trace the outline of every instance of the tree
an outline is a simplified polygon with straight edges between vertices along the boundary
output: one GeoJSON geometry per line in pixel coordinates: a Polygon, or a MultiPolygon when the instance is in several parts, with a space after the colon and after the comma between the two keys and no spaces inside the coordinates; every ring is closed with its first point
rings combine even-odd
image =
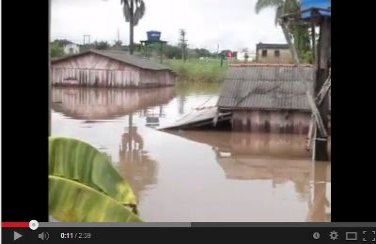
{"type": "Polygon", "coordinates": [[[95,41],[94,44],[95,48],[99,50],[106,50],[110,48],[110,44],[109,46],[108,42],[104,41],[100,41],[100,42],[95,41]]]}
{"type": "Polygon", "coordinates": [[[50,52],[51,58],[55,58],[64,56],[64,48],[56,42],[52,42],[50,45],[50,52]]]}
{"type": "Polygon", "coordinates": [[[130,35],[129,48],[130,54],[133,54],[134,44],[133,46],[134,38],[134,26],[136,26],[141,18],[144,16],[145,12],[145,5],[143,0],[121,0],[121,4],[123,4],[123,13],[126,22],[129,22],[130,26],[130,35]]]}
{"type": "Polygon", "coordinates": [[[62,47],[64,48],[64,46],[65,46],[72,43],[72,42],[66,39],[55,39],[52,43],[62,47]]]}
{"type": "Polygon", "coordinates": [[[122,44],[122,41],[118,40],[117,42],[116,40],[113,46],[113,47],[120,48],[121,48],[122,44]]]}
{"type": "Polygon", "coordinates": [[[164,49],[164,52],[167,58],[172,59],[172,58],[176,59],[174,58],[180,59],[181,57],[181,49],[179,47],[170,45],[166,45],[164,49]]]}
{"type": "Polygon", "coordinates": [[[206,49],[202,48],[197,48],[193,50],[197,53],[198,57],[210,57],[211,55],[210,51],[206,49]]]}
{"type": "Polygon", "coordinates": [[[281,20],[281,17],[286,14],[291,14],[299,12],[300,6],[298,0],[258,0],[256,4],[255,9],[256,13],[258,13],[262,10],[271,7],[276,9],[275,22],[276,26],[278,23],[281,27],[285,36],[286,40],[290,46],[294,45],[298,53],[295,53],[292,47],[292,52],[295,60],[299,56],[300,58],[305,57],[307,52],[310,51],[310,41],[308,29],[307,27],[300,25],[296,23],[293,23],[287,28],[281,20]],[[293,42],[292,44],[290,36],[292,36],[293,42]]]}

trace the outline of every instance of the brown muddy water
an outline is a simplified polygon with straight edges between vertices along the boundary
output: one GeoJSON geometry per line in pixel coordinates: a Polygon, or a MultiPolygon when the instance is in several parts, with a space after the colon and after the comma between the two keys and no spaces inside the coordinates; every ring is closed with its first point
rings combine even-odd
{"type": "Polygon", "coordinates": [[[152,125],[166,125],[196,107],[214,105],[218,95],[220,84],[180,84],[175,88],[136,89],[53,88],[52,135],[73,137],[88,142],[110,156],[114,164],[121,174],[132,186],[139,199],[139,210],[141,218],[145,221],[170,221],[183,222],[212,221],[246,221],[250,222],[279,221],[330,221],[331,211],[331,191],[330,162],[312,163],[309,154],[304,149],[305,136],[238,133],[226,131],[176,131],[172,133],[157,131],[152,125]]]}

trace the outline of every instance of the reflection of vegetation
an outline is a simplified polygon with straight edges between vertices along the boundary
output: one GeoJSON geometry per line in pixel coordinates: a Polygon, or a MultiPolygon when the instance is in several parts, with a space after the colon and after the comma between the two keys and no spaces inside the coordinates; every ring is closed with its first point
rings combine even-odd
{"type": "Polygon", "coordinates": [[[74,139],[62,138],[49,138],[49,207],[50,215],[61,221],[77,222],[117,222],[140,221],[137,215],[132,212],[136,212],[136,198],[131,188],[118,173],[112,165],[108,158],[89,144],[74,139]]]}
{"type": "Polygon", "coordinates": [[[187,95],[198,94],[202,94],[209,95],[207,94],[217,95],[220,90],[221,86],[221,83],[207,82],[193,82],[181,80],[177,82],[176,86],[176,90],[178,95],[187,95]]]}

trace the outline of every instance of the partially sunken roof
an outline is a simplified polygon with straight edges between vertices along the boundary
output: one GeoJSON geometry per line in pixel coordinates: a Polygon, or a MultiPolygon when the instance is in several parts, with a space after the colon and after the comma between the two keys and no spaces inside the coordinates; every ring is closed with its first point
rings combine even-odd
{"type": "Polygon", "coordinates": [[[73,58],[88,54],[89,53],[93,53],[115,60],[134,66],[144,69],[151,70],[171,70],[171,69],[157,62],[154,62],[148,59],[131,55],[128,52],[116,50],[98,50],[92,49],[81,53],[69,56],[58,59],[52,61],[52,63],[56,63],[64,60],[73,58]]]}
{"type": "Polygon", "coordinates": [[[256,66],[231,68],[228,72],[217,104],[220,109],[227,109],[238,110],[242,109],[249,110],[289,110],[310,111],[310,107],[306,95],[307,89],[312,89],[312,67],[285,66],[281,65],[277,66],[262,66],[258,65],[256,66]]]}

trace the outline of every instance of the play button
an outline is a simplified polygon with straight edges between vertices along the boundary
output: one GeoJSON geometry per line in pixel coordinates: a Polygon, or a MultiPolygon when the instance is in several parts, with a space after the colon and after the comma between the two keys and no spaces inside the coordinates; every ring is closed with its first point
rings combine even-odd
{"type": "Polygon", "coordinates": [[[14,235],[14,241],[20,238],[21,237],[23,236],[19,233],[15,231],[13,231],[14,235]]]}

